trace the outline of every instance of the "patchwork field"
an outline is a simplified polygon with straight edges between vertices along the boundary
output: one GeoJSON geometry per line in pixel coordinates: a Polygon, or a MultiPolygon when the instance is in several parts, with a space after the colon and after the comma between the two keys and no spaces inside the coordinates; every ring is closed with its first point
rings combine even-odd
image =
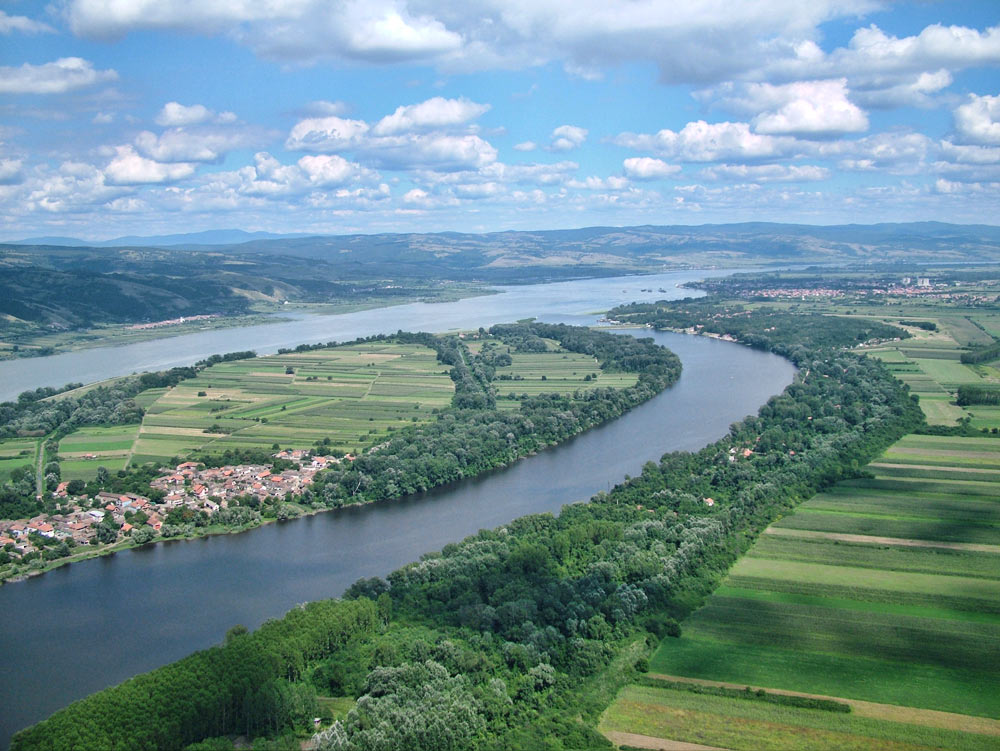
{"type": "Polygon", "coordinates": [[[925,318],[936,322],[940,330],[931,332],[912,327],[907,327],[913,338],[864,349],[868,354],[883,360],[896,377],[911,387],[911,392],[918,396],[929,425],[955,425],[964,418],[968,418],[972,427],[990,431],[1000,427],[1000,408],[989,406],[974,406],[960,407],[955,402],[957,387],[968,384],[975,385],[1000,384],[1000,370],[993,364],[966,365],[960,362],[962,352],[966,346],[981,346],[993,343],[993,337],[982,329],[997,325],[996,319],[980,312],[970,312],[970,315],[945,315],[925,318]]]}
{"type": "Polygon", "coordinates": [[[679,690],[636,685],[627,689],[605,715],[602,729],[735,749],[892,748],[1000,748],[1000,485],[992,473],[1000,469],[1000,442],[992,438],[906,436],[870,467],[873,477],[840,483],[771,526],[700,610],[682,624],[683,636],[665,640],[650,662],[650,673],[812,694],[890,706],[861,717],[814,710],[765,704],[745,698],[706,697],[679,690]]]}
{"type": "Polygon", "coordinates": [[[453,394],[453,383],[432,349],[417,345],[376,342],[216,364],[173,388],[142,396],[149,400],[145,417],[132,448],[132,462],[160,461],[199,449],[269,448],[276,443],[282,447],[307,448],[319,440],[330,439],[330,451],[355,451],[386,436],[389,431],[414,421],[429,419],[434,410],[448,405],[453,394]]]}

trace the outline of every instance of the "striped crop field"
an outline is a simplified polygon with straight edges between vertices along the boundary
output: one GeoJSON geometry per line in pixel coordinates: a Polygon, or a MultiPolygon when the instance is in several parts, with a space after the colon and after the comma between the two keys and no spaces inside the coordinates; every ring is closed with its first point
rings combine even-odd
{"type": "Polygon", "coordinates": [[[455,389],[445,366],[438,362],[434,351],[421,345],[386,342],[372,342],[216,364],[196,376],[158,394],[150,403],[132,450],[134,463],[163,460],[201,449],[221,451],[230,448],[270,449],[276,442],[283,448],[307,448],[329,437],[331,452],[355,451],[385,438],[390,431],[416,421],[429,420],[434,410],[448,406],[455,389]]]}
{"type": "Polygon", "coordinates": [[[651,674],[670,676],[672,681],[714,682],[834,698],[851,703],[855,713],[843,715],[803,708],[762,704],[747,697],[701,696],[671,687],[629,686],[606,712],[601,727],[612,739],[622,732],[733,749],[892,748],[978,749],[1000,747],[1000,486],[991,473],[1000,473],[1000,440],[943,436],[906,436],[869,467],[872,477],[839,483],[770,526],[705,604],[682,623],[682,637],[665,639],[649,663],[651,674]]]}

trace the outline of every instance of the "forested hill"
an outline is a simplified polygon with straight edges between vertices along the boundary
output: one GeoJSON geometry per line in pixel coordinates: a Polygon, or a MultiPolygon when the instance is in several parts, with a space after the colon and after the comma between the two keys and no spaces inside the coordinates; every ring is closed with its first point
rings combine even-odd
{"type": "MultiPolygon", "coordinates": [[[[849,476],[923,419],[915,401],[879,362],[846,352],[858,337],[838,319],[820,319],[802,327],[791,317],[775,321],[755,344],[792,354],[801,370],[794,383],[752,417],[733,425],[728,436],[696,453],[673,453],[645,466],[642,474],[585,503],[566,507],[558,517],[536,514],[476,535],[381,578],[357,582],[347,593],[347,601],[324,604],[332,624],[358,617],[350,638],[313,639],[305,616],[295,610],[261,637],[233,633],[225,645],[85,699],[14,737],[13,750],[98,747],[230,749],[235,732],[271,737],[274,747],[294,748],[313,715],[326,717],[324,729],[314,739],[315,748],[360,751],[379,749],[608,749],[612,746],[592,728],[620,685],[641,669],[657,637],[679,633],[677,622],[694,609],[769,522],[826,485],[849,476]],[[352,709],[337,723],[317,705],[315,695],[358,698],[352,709]],[[266,676],[252,681],[250,661],[266,665],[266,676]]],[[[658,308],[632,314],[635,320],[665,314],[658,308]]]]}

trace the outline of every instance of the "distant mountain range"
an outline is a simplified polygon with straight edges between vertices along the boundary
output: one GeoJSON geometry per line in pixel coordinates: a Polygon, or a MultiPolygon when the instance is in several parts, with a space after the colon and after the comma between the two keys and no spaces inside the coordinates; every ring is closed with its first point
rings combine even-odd
{"type": "Polygon", "coordinates": [[[439,289],[450,282],[481,284],[523,283],[660,271],[672,268],[742,267],[781,264],[854,264],[897,263],[909,268],[926,263],[1000,263],[1000,226],[921,222],[896,224],[820,226],[755,223],[690,226],[593,227],[567,230],[515,231],[475,234],[458,232],[324,236],[287,236],[231,230],[117,239],[98,244],[63,238],[40,238],[0,245],[0,333],[10,339],[12,332],[85,327],[101,323],[155,320],[205,313],[241,313],[254,303],[388,301],[439,289]]]}
{"type": "Polygon", "coordinates": [[[967,255],[994,254],[1000,241],[1000,227],[991,225],[959,225],[936,222],[891,223],[868,225],[803,225],[760,222],[756,223],[615,227],[594,227],[561,230],[509,231],[478,234],[460,232],[334,235],[282,234],[227,229],[168,235],[130,236],[95,242],[59,236],[27,238],[5,245],[92,248],[155,247],[194,250],[223,247],[234,253],[290,254],[316,258],[331,253],[347,253],[360,249],[378,249],[378,255],[422,251],[436,255],[479,250],[495,260],[501,256],[570,254],[564,262],[579,262],[574,253],[599,253],[617,257],[656,254],[671,257],[707,252],[747,254],[768,258],[795,256],[839,256],[846,260],[856,260],[878,250],[899,250],[908,245],[916,252],[945,252],[953,261],[967,255]]]}
{"type": "Polygon", "coordinates": [[[87,241],[76,238],[57,236],[44,236],[12,241],[6,244],[84,247],[119,247],[127,245],[145,247],[167,247],[179,245],[221,245],[236,244],[255,240],[278,239],[303,236],[299,234],[277,234],[265,232],[248,232],[236,229],[222,229],[180,234],[144,236],[125,236],[103,241],[87,241]]]}

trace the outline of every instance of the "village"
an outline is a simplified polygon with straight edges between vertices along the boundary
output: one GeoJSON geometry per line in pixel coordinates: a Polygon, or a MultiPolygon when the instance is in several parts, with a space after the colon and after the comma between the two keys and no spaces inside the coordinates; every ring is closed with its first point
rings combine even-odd
{"type": "Polygon", "coordinates": [[[69,555],[74,547],[82,545],[112,545],[129,537],[146,543],[159,535],[172,512],[187,510],[210,520],[237,499],[251,499],[258,506],[269,501],[286,500],[301,495],[320,471],[343,461],[353,461],[355,457],[349,453],[343,457],[313,455],[310,451],[297,449],[276,452],[272,457],[293,467],[279,472],[264,464],[226,466],[209,468],[192,461],[183,462],[172,469],[166,469],[150,483],[150,497],[131,493],[98,492],[95,496],[73,496],[68,493],[69,482],[61,482],[52,495],[60,502],[59,513],[38,515],[29,519],[0,521],[0,555],[7,554],[4,563],[17,560],[26,563],[35,559],[52,560],[69,555]]]}

